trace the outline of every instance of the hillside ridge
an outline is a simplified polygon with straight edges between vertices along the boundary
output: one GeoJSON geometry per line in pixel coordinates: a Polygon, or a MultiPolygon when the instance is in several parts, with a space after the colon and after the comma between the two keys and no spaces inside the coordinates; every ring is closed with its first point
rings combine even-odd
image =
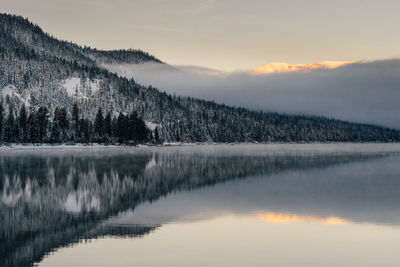
{"type": "Polygon", "coordinates": [[[19,16],[0,14],[0,102],[3,107],[3,111],[0,117],[0,141],[4,141],[5,132],[16,134],[15,129],[20,126],[21,109],[25,105],[27,115],[36,114],[40,108],[46,108],[46,126],[42,142],[50,141],[53,131],[66,131],[62,135],[66,140],[81,141],[74,133],[73,128],[79,128],[78,122],[71,122],[66,129],[56,129],[55,115],[58,110],[72,121],[74,105],[79,107],[79,116],[86,121],[83,131],[87,131],[88,142],[99,140],[116,141],[116,125],[120,114],[126,117],[130,114],[143,120],[150,129],[147,139],[154,137],[156,127],[159,132],[159,138],[164,141],[197,142],[347,142],[351,141],[362,142],[381,141],[385,142],[400,141],[400,131],[376,126],[346,122],[322,117],[295,115],[288,115],[269,112],[263,113],[236,107],[231,107],[208,101],[186,97],[172,96],[155,88],[142,86],[131,79],[124,78],[101,67],[101,62],[132,62],[141,63],[149,61],[163,63],[156,58],[142,51],[134,50],[105,51],[79,46],[70,42],[58,40],[43,32],[40,27],[19,16]],[[100,136],[103,132],[95,132],[95,120],[99,112],[101,108],[103,117],[110,113],[112,127],[111,134],[100,136]]]}

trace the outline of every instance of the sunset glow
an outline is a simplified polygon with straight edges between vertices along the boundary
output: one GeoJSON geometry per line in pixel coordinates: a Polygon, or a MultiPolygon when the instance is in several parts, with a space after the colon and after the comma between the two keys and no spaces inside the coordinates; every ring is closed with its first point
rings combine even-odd
{"type": "Polygon", "coordinates": [[[280,62],[272,62],[268,64],[260,66],[261,67],[256,68],[253,72],[257,74],[266,74],[280,72],[287,72],[305,70],[319,69],[320,68],[332,69],[355,63],[355,61],[322,61],[324,62],[320,62],[309,64],[291,64],[280,62]]]}

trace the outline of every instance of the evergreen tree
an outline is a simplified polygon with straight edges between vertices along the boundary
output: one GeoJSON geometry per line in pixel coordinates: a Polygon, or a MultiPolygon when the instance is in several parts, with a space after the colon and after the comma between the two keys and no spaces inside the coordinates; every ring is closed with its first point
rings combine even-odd
{"type": "Polygon", "coordinates": [[[127,134],[126,138],[129,140],[131,140],[135,141],[139,140],[138,130],[137,126],[137,114],[136,112],[132,112],[127,119],[127,134]]]}
{"type": "Polygon", "coordinates": [[[146,127],[145,123],[141,118],[137,118],[137,132],[138,140],[141,141],[145,141],[147,139],[148,131],[147,127],[146,127]]]}
{"type": "Polygon", "coordinates": [[[89,136],[87,135],[89,135],[87,127],[86,120],[82,118],[79,120],[79,124],[80,134],[82,138],[82,142],[88,143],[89,141],[89,136]]]}
{"type": "Polygon", "coordinates": [[[19,118],[20,139],[19,141],[23,143],[25,143],[27,139],[27,114],[26,109],[24,104],[23,104],[20,111],[19,118]]]}
{"type": "Polygon", "coordinates": [[[40,143],[44,143],[43,142],[47,136],[48,120],[48,109],[45,107],[40,107],[37,113],[38,132],[38,140],[40,143]]]}
{"type": "Polygon", "coordinates": [[[117,119],[116,132],[118,140],[119,143],[123,143],[125,140],[126,125],[125,122],[125,116],[120,112],[118,117],[117,119]]]}
{"type": "Polygon", "coordinates": [[[54,143],[56,142],[60,142],[60,122],[59,124],[60,116],[60,110],[57,106],[54,111],[53,120],[51,127],[50,140],[50,142],[54,143]]]}
{"type": "Polygon", "coordinates": [[[104,120],[101,107],[99,108],[95,118],[94,127],[95,134],[101,139],[104,135],[104,120]]]}
{"type": "Polygon", "coordinates": [[[5,124],[4,135],[4,141],[8,143],[10,143],[14,142],[14,122],[15,124],[13,112],[10,108],[10,111],[5,124]]]}
{"type": "Polygon", "coordinates": [[[181,138],[178,131],[176,131],[175,136],[175,141],[177,142],[181,142],[181,138]]]}
{"type": "Polygon", "coordinates": [[[111,124],[112,126],[111,132],[112,134],[112,139],[118,138],[117,137],[117,120],[119,120],[115,117],[113,117],[112,120],[111,124]]]}
{"type": "Polygon", "coordinates": [[[69,126],[69,122],[67,112],[65,108],[60,108],[62,109],[59,109],[57,121],[59,130],[60,130],[61,136],[61,141],[64,142],[66,141],[67,137],[67,133],[69,126]]]}
{"type": "Polygon", "coordinates": [[[160,141],[159,134],[158,126],[157,128],[156,126],[154,133],[154,138],[157,143],[160,141]]]}
{"type": "Polygon", "coordinates": [[[65,142],[67,139],[67,133],[69,126],[69,122],[67,112],[65,108],[61,108],[61,109],[57,107],[55,110],[53,119],[53,123],[51,136],[52,142],[65,142]]]}
{"type": "Polygon", "coordinates": [[[20,142],[21,137],[20,135],[20,131],[19,120],[17,119],[16,118],[14,122],[13,135],[13,142],[17,142],[16,143],[20,142]]]}
{"type": "Polygon", "coordinates": [[[27,141],[30,142],[34,143],[38,142],[39,138],[39,131],[37,122],[36,115],[34,111],[32,111],[29,116],[28,118],[27,127],[27,141]]]}
{"type": "Polygon", "coordinates": [[[53,122],[52,127],[50,138],[50,142],[53,143],[59,143],[60,141],[60,129],[58,123],[54,123],[53,122]]]}
{"type": "Polygon", "coordinates": [[[112,137],[112,125],[111,114],[112,113],[108,112],[104,120],[104,123],[105,133],[107,136],[107,137],[111,139],[112,137]]]}
{"type": "Polygon", "coordinates": [[[95,141],[90,137],[94,135],[94,128],[93,124],[90,120],[86,119],[86,125],[87,125],[85,133],[85,138],[87,141],[89,143],[95,141]]]}
{"type": "Polygon", "coordinates": [[[129,141],[135,141],[135,142],[139,141],[143,141],[147,139],[148,131],[144,121],[140,118],[138,116],[137,112],[133,111],[130,115],[125,117],[126,123],[126,129],[127,133],[124,137],[129,141]]]}
{"type": "Polygon", "coordinates": [[[76,103],[73,104],[72,113],[72,120],[74,132],[74,138],[76,142],[80,137],[79,126],[79,119],[80,121],[79,115],[79,111],[78,104],[76,103]]]}
{"type": "Polygon", "coordinates": [[[3,139],[2,140],[3,134],[3,123],[4,119],[3,106],[3,102],[1,98],[0,99],[0,143],[1,143],[3,139]]]}

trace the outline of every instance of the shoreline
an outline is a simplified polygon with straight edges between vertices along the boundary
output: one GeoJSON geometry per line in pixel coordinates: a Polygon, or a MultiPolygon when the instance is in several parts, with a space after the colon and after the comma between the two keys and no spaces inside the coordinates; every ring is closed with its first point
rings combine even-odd
{"type": "MultiPolygon", "coordinates": [[[[104,149],[112,149],[121,148],[126,149],[155,148],[178,147],[207,147],[205,146],[214,147],[236,147],[241,146],[264,147],[268,147],[274,150],[279,147],[283,149],[290,147],[295,147],[305,149],[310,146],[324,148],[331,148],[335,147],[344,149],[348,151],[354,148],[379,146],[380,148],[384,147],[391,151],[400,151],[400,142],[314,142],[306,143],[308,142],[296,143],[275,142],[265,143],[248,142],[238,143],[219,143],[213,142],[191,143],[165,142],[158,144],[148,143],[132,145],[122,144],[102,144],[98,143],[84,144],[81,143],[71,144],[0,144],[0,152],[9,151],[23,151],[46,150],[81,150],[104,149]]],[[[356,148],[354,152],[358,152],[356,148]]]]}

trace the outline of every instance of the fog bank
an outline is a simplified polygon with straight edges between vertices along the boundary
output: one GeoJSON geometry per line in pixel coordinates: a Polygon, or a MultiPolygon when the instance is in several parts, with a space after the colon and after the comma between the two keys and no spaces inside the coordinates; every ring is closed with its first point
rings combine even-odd
{"type": "Polygon", "coordinates": [[[151,85],[169,93],[185,96],[190,96],[210,100],[229,105],[245,107],[250,109],[295,114],[320,115],[350,121],[400,128],[400,60],[386,60],[353,64],[334,69],[319,69],[315,70],[269,74],[255,74],[250,71],[224,72],[205,68],[189,66],[175,66],[155,64],[125,65],[108,65],[106,68],[123,76],[133,78],[139,83],[146,85],[151,85]]]}

